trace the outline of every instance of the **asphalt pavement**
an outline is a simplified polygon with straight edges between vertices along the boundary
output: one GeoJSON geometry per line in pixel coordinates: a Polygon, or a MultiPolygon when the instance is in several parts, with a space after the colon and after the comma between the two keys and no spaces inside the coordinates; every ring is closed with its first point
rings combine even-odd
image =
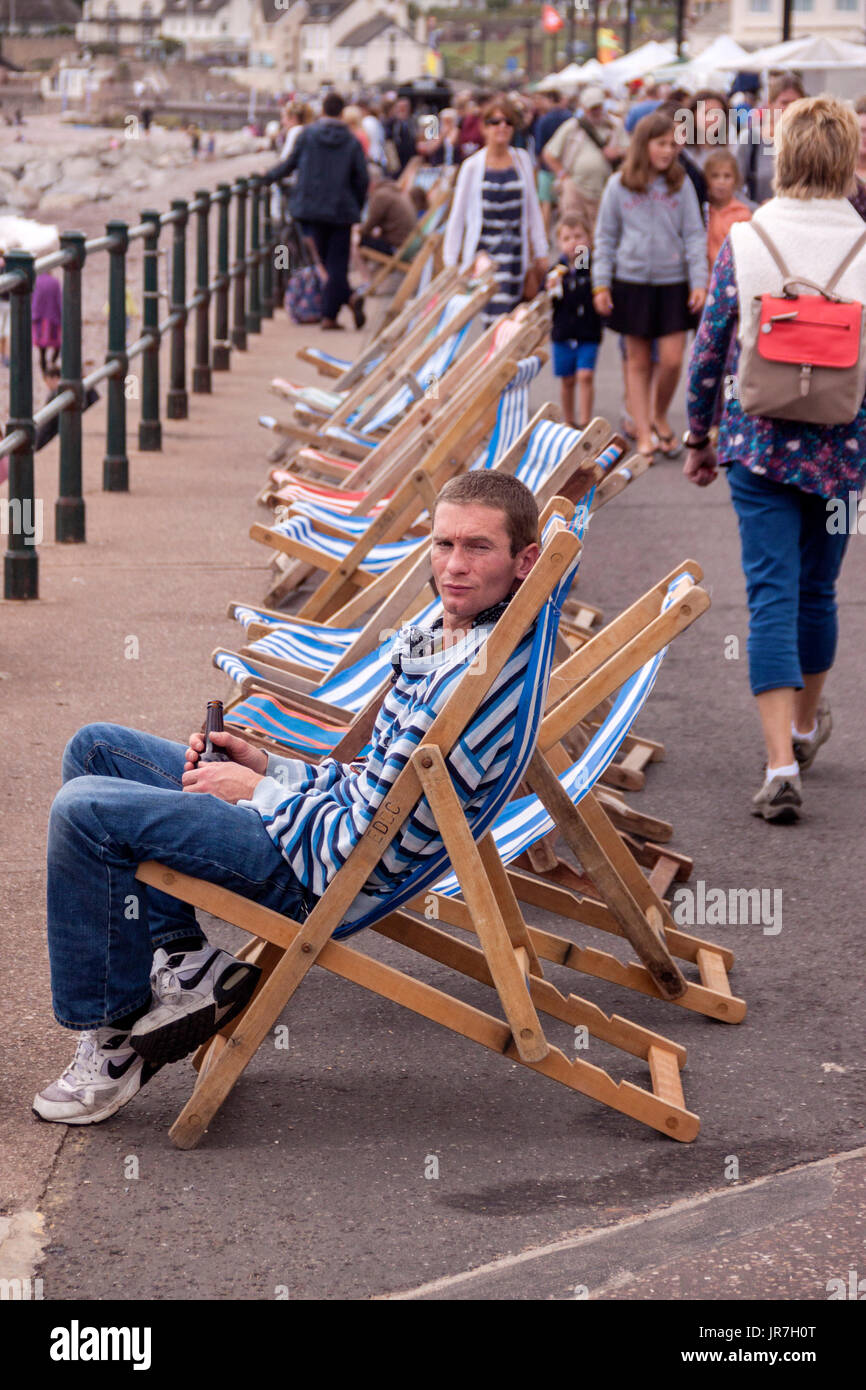
{"type": "MultiPolygon", "coordinates": [[[[39,1271],[46,1300],[203,1299],[828,1299],[828,1282],[863,1268],[864,1092],[861,881],[864,756],[860,714],[866,669],[866,541],[853,536],[840,587],[841,643],[829,687],[836,728],[805,783],[805,816],[796,827],[772,827],[749,816],[749,799],[761,781],[761,743],[746,676],[747,617],[735,522],[724,479],[702,492],[683,481],[680,463],[661,462],[592,520],[581,569],[580,593],[612,616],[687,556],[701,563],[713,606],[671,649],[638,727],[667,748],[633,804],[674,823],[674,847],[694,858],[693,888],[768,890],[774,919],[693,928],[736,952],[731,986],[749,1002],[746,1021],[733,1027],[573,974],[566,983],[603,1008],[668,1035],[688,1048],[684,1097],[703,1123],[695,1143],[682,1145],[320,970],[312,970],[286,1013],[289,1047],[264,1044],[196,1151],[174,1150],[166,1132],[191,1090],[190,1064],[165,1068],[132,1103],[102,1127],[71,1129],[40,1124],[28,1110],[33,1093],[64,1068],[73,1040],[51,1020],[43,910],[45,825],[65,741],[81,723],[106,718],[181,739],[200,722],[206,699],[229,694],[208,653],[237,639],[224,613],[229,599],[262,600],[268,560],[248,538],[269,440],[254,422],[275,407],[266,382],[276,372],[314,379],[293,353],[317,331],[292,328],[280,314],[215,383],[212,399],[190,396],[190,420],[165,423],[162,454],[131,453],[131,494],[101,494],[102,406],[85,416],[88,544],[56,547],[51,536],[57,445],[40,453],[36,479],[46,507],[39,604],[0,605],[0,701],[5,735],[0,943],[3,965],[0,1275],[39,1271]]],[[[608,339],[599,368],[597,410],[616,422],[622,405],[619,353],[608,339]]],[[[622,1078],[644,1082],[644,1064],[596,1044],[590,1058],[622,1078]]],[[[400,947],[370,933],[355,944],[383,961],[405,962],[400,947]]],[[[436,985],[446,980],[443,967],[413,959],[411,973],[436,985]]],[[[243,934],[213,922],[210,937],[231,948],[243,934]]],[[[460,997],[489,1008],[488,991],[467,981],[460,997]]],[[[538,404],[556,390],[548,366],[535,390],[538,404]]],[[[359,339],[349,331],[320,341],[350,351],[359,339]]],[[[551,1039],[567,1049],[569,1028],[552,1027],[551,1039]]],[[[684,427],[681,390],[673,422],[684,427]]]]}

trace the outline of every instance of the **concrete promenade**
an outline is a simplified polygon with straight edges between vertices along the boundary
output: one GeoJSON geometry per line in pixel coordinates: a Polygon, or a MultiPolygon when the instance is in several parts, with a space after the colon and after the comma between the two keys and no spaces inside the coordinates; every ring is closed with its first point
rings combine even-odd
{"type": "MultiPolygon", "coordinates": [[[[829,689],[837,727],[805,785],[805,819],[795,828],[770,827],[749,817],[748,801],[761,779],[761,746],[747,684],[745,598],[734,519],[724,478],[703,493],[685,484],[678,463],[661,463],[592,522],[581,572],[581,592],[612,616],[687,555],[702,563],[713,607],[671,650],[640,726],[668,749],[633,802],[674,822],[674,846],[694,857],[693,887],[769,889],[780,909],[773,921],[694,928],[737,953],[732,983],[750,1005],[746,1022],[731,1028],[575,975],[569,985],[602,1006],[669,1035],[689,1048],[684,1095],[704,1124],[696,1143],[684,1147],[315,969],[287,1011],[290,1048],[263,1047],[197,1151],[178,1153],[166,1131],[191,1089],[190,1064],[167,1068],[124,1110],[102,1127],[71,1129],[39,1123],[30,1113],[31,1096],[68,1064],[74,1040],[51,1019],[43,911],[45,826],[65,741],[85,721],[112,720],[183,740],[201,720],[206,700],[229,692],[208,658],[215,645],[237,646],[237,628],[223,616],[229,599],[262,600],[268,556],[247,538],[269,439],[254,421],[276,405],[266,386],[275,372],[316,379],[293,354],[306,341],[351,354],[361,337],[291,327],[281,312],[215,382],[213,398],[190,396],[190,420],[165,423],[162,453],[130,453],[131,493],[102,494],[103,404],[85,415],[87,545],[63,548],[52,543],[57,443],[37,456],[37,492],[45,507],[38,604],[0,604],[0,707],[3,723],[0,1050],[0,1277],[39,1269],[46,1299],[272,1299],[280,1287],[296,1298],[573,1298],[579,1286],[592,1298],[828,1298],[827,1283],[866,1263],[863,1256],[864,1078],[862,1027],[863,688],[866,677],[866,538],[854,536],[841,583],[841,644],[829,689]]],[[[616,343],[607,340],[601,359],[597,411],[618,420],[621,389],[616,343]]],[[[636,1081],[644,1069],[600,1048],[597,1061],[636,1081]]],[[[379,958],[399,962],[398,947],[372,935],[357,944],[379,958]]],[[[242,934],[214,923],[211,938],[230,947],[242,934]]],[[[446,972],[419,960],[417,976],[438,984],[446,972]]],[[[548,367],[536,389],[537,401],[556,397],[548,367]]],[[[467,983],[462,996],[484,1006],[488,992],[467,983]]]]}

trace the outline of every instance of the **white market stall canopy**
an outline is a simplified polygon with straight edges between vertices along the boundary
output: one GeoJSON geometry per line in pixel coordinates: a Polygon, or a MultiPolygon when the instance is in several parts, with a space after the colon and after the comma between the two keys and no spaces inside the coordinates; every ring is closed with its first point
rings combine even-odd
{"type": "Polygon", "coordinates": [[[583,65],[573,62],[558,73],[550,74],[537,84],[534,90],[545,91],[553,89],[568,92],[576,91],[580,86],[601,81],[605,72],[605,67],[595,59],[590,59],[583,65]]]}
{"type": "Polygon", "coordinates": [[[683,62],[670,64],[655,71],[654,76],[659,80],[670,81],[694,91],[702,87],[715,87],[725,91],[729,84],[729,73],[733,70],[749,70],[750,54],[728,35],[722,35],[713,40],[705,50],[683,62]]]}
{"type": "Polygon", "coordinates": [[[648,75],[663,66],[670,66],[677,56],[674,42],[659,43],[652,40],[609,63],[602,65],[603,75],[598,79],[606,84],[622,86],[631,81],[648,75]]]}
{"type": "Polygon", "coordinates": [[[840,97],[853,97],[866,94],[866,45],[833,38],[815,36],[796,39],[769,46],[747,55],[743,60],[719,63],[720,68],[766,73],[770,70],[793,71],[802,75],[807,92],[811,95],[826,91],[840,97]]]}
{"type": "Polygon", "coordinates": [[[545,78],[537,86],[536,90],[559,89],[565,91],[574,91],[581,86],[591,82],[602,86],[611,92],[622,92],[627,82],[653,72],[662,65],[670,65],[675,56],[675,45],[671,43],[661,44],[650,40],[640,47],[611,62],[604,64],[593,58],[582,64],[572,63],[558,73],[545,78]]]}

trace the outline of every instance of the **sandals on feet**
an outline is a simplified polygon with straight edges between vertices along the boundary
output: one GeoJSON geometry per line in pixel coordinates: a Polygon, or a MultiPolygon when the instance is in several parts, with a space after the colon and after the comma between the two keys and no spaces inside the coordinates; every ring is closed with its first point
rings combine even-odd
{"type": "Polygon", "coordinates": [[[657,443],[659,451],[668,459],[676,459],[682,454],[682,446],[674,434],[662,434],[657,427],[653,424],[652,429],[654,438],[657,443]]]}

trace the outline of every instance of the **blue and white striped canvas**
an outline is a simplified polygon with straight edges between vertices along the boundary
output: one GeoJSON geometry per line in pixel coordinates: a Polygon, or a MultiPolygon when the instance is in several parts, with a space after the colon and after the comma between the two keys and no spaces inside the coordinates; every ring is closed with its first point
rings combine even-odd
{"type": "MultiPolygon", "coordinates": [[[[645,663],[621,688],[609,713],[580,757],[559,779],[573,803],[578,804],[612,762],[654,686],[660,667],[668,648],[666,647],[645,663]]],[[[556,826],[545,806],[534,796],[527,796],[511,802],[496,820],[492,833],[500,856],[505,863],[511,862],[556,826]]],[[[435,885],[435,890],[447,896],[457,896],[460,890],[456,876],[451,873],[435,885]]],[[[669,587],[661,608],[664,612],[674,600],[674,591],[680,580],[679,576],[669,587]]]]}
{"type": "MultiPolygon", "coordinates": [[[[529,387],[543,365],[537,356],[520,361],[515,376],[502,392],[491,437],[471,466],[472,469],[489,468],[511,448],[526,427],[529,416],[529,387]]],[[[300,497],[291,502],[293,514],[306,516],[321,523],[336,526],[351,533],[357,539],[364,535],[373,518],[369,515],[350,517],[335,511],[325,504],[300,497]]]]}
{"type": "MultiPolygon", "coordinates": [[[[353,548],[355,542],[342,537],[336,537],[315,530],[309,518],[305,516],[294,516],[272,527],[273,531],[308,547],[315,548],[338,563],[342,562],[353,548]]],[[[366,572],[376,575],[385,573],[401,560],[425,543],[425,537],[383,543],[373,546],[364,558],[362,568],[366,572]]]]}
{"type": "MultiPolygon", "coordinates": [[[[361,710],[390,674],[390,656],[393,633],[383,631],[378,647],[334,677],[327,680],[312,693],[318,699],[353,712],[361,710]]],[[[261,671],[236,654],[221,650],[214,655],[214,663],[239,685],[251,675],[262,675],[261,671]]],[[[314,635],[304,633],[310,645],[305,647],[306,664],[325,672],[343,656],[351,641],[334,654],[323,644],[321,655],[313,648],[314,635]]],[[[413,623],[427,627],[441,615],[441,600],[435,599],[414,616],[413,623]]],[[[298,632],[298,628],[288,622],[277,630],[286,638],[298,632]]],[[[251,645],[250,651],[264,656],[270,653],[270,646],[259,646],[258,642],[251,645]]],[[[338,637],[360,630],[340,629],[335,631],[338,637]]],[[[273,634],[268,634],[261,642],[266,642],[273,634]]]]}

